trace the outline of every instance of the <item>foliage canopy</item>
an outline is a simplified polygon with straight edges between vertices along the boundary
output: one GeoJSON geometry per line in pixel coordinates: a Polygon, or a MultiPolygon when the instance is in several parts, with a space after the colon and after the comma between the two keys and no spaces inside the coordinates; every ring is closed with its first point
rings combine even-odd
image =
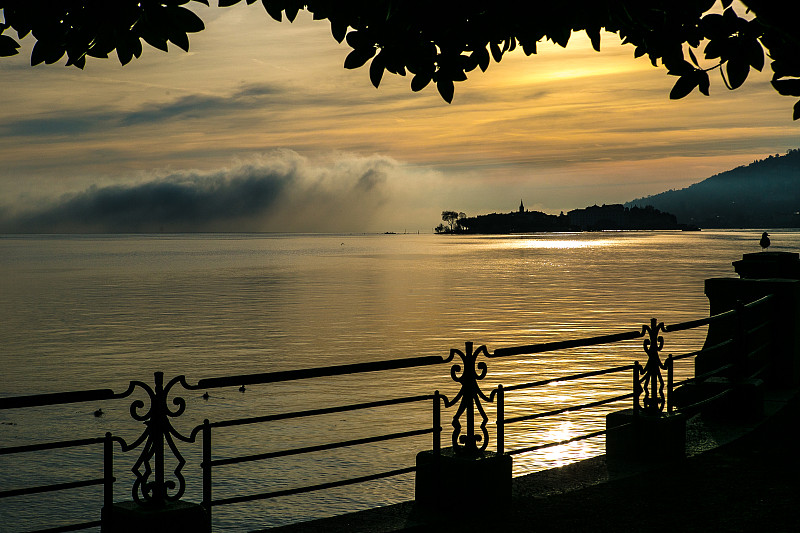
{"type": "MultiPolygon", "coordinates": [[[[293,21],[300,10],[306,9],[316,19],[329,21],[334,38],[352,48],[343,65],[351,70],[368,64],[370,81],[378,88],[385,72],[411,76],[411,89],[417,92],[433,82],[444,100],[452,102],[455,82],[466,80],[468,73],[478,68],[485,72],[492,61],[499,62],[506,53],[520,47],[526,55],[536,54],[538,42],[547,39],[566,48],[572,32],[585,32],[599,52],[602,30],[618,34],[624,43],[633,44],[635,57],[647,55],[654,66],[662,66],[677,79],[669,95],[676,100],[696,90],[709,95],[709,72],[719,69],[725,86],[734,90],[742,85],[752,69],[761,70],[768,59],[773,72],[772,85],[781,94],[800,98],[800,2],[781,0],[741,0],[738,12],[732,0],[586,0],[516,2],[509,0],[259,0],[273,19],[293,21]]],[[[142,54],[142,41],[165,52],[170,42],[184,50],[189,50],[188,34],[205,29],[202,20],[184,5],[194,2],[208,5],[208,0],[0,0],[3,18],[0,28],[0,57],[18,54],[19,40],[31,33],[36,42],[31,53],[31,65],[55,63],[66,56],[66,64],[84,68],[87,56],[105,58],[114,52],[123,65],[142,54]],[[8,29],[17,31],[14,39],[8,29]]],[[[243,0],[218,0],[218,7],[232,6],[243,0]]],[[[794,106],[793,119],[800,119],[800,100],[794,106]]],[[[258,0],[244,0],[251,5],[258,0]]]]}

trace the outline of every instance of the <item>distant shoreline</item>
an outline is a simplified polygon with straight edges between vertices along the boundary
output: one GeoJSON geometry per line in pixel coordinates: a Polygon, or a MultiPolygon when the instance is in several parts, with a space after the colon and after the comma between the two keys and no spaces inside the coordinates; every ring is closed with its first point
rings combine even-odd
{"type": "Polygon", "coordinates": [[[615,204],[599,206],[595,205],[582,209],[577,209],[557,215],[550,215],[542,212],[525,210],[521,202],[518,211],[507,213],[495,213],[470,217],[454,211],[443,211],[441,219],[449,225],[441,224],[434,229],[435,233],[443,234],[501,234],[551,232],[614,231],[631,230],[666,230],[701,231],[698,226],[679,223],[675,215],[661,211],[650,206],[642,207],[626,207],[621,204],[615,204]]]}

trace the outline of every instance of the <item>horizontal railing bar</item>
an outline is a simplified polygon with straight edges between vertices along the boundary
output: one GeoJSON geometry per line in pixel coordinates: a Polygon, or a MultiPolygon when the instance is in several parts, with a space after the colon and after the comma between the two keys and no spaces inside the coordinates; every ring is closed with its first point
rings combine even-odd
{"type": "Polygon", "coordinates": [[[673,382],[673,389],[677,388],[682,385],[692,382],[695,379],[693,378],[688,378],[686,379],[681,381],[673,382]]]}
{"type": "Polygon", "coordinates": [[[716,344],[709,347],[702,348],[698,350],[675,356],[672,356],[673,360],[679,360],[690,357],[695,356],[706,355],[728,347],[733,344],[733,339],[728,339],[716,344]]]}
{"type": "Polygon", "coordinates": [[[691,357],[696,356],[702,353],[702,350],[695,350],[697,351],[689,352],[684,354],[676,355],[671,356],[672,360],[675,361],[680,360],[691,357]]]}
{"type": "Polygon", "coordinates": [[[534,446],[504,452],[509,455],[513,455],[530,452],[557,446],[563,445],[582,440],[599,436],[604,434],[608,431],[604,429],[575,437],[561,441],[534,446]]]}
{"type": "Polygon", "coordinates": [[[559,409],[530,415],[525,415],[504,419],[504,424],[508,424],[556,415],[602,405],[628,399],[634,397],[633,393],[629,393],[627,394],[583,404],[559,409]]]}
{"type": "Polygon", "coordinates": [[[70,403],[76,403],[90,401],[96,401],[110,399],[116,395],[112,389],[96,389],[90,390],[65,392],[8,397],[0,398],[0,409],[10,409],[70,403]]]}
{"type": "MultiPolygon", "coordinates": [[[[213,428],[218,428],[282,420],[287,419],[321,415],[365,409],[405,403],[410,403],[429,400],[434,398],[434,395],[418,395],[414,396],[360,403],[334,407],[298,411],[253,417],[220,421],[214,422],[209,425],[213,428]]],[[[201,430],[203,426],[202,424],[193,428],[192,435],[201,430]]]]}
{"type": "Polygon", "coordinates": [[[220,466],[288,456],[309,453],[365,444],[433,433],[433,428],[427,428],[425,429],[409,431],[337,442],[278,451],[223,459],[219,459],[210,461],[210,466],[220,466]]]}
{"type": "Polygon", "coordinates": [[[211,501],[212,506],[240,503],[251,501],[292,495],[344,486],[405,474],[415,471],[417,467],[413,466],[395,470],[333,482],[325,483],[304,487],[244,496],[225,498],[211,501]]]}
{"type": "Polygon", "coordinates": [[[773,294],[768,294],[758,299],[744,305],[744,307],[749,308],[756,307],[768,302],[775,297],[773,294]]]}
{"type": "Polygon", "coordinates": [[[770,347],[772,341],[766,341],[753,348],[748,350],[746,356],[748,359],[757,354],[765,350],[770,347]]]}
{"type": "Polygon", "coordinates": [[[254,384],[258,384],[332,376],[407,368],[439,364],[449,361],[439,356],[422,356],[408,358],[341,365],[285,371],[201,379],[197,384],[196,388],[213,388],[254,384]]]}
{"type": "Polygon", "coordinates": [[[767,320],[760,323],[756,324],[751,328],[746,331],[747,336],[754,335],[762,330],[767,329],[772,326],[772,322],[767,320]]]}
{"type": "Polygon", "coordinates": [[[733,368],[733,363],[729,363],[726,365],[721,366],[692,378],[687,378],[681,383],[692,383],[706,379],[715,376],[720,373],[726,370],[733,368]]]}
{"type": "MultiPolygon", "coordinates": [[[[692,383],[701,382],[707,378],[715,376],[726,370],[734,368],[734,363],[729,363],[729,364],[716,368],[703,374],[685,379],[679,382],[673,383],[673,387],[677,387],[683,385],[692,383]]],[[[770,343],[765,343],[752,352],[749,352],[749,355],[752,355],[758,351],[767,347],[770,343]]],[[[767,366],[762,366],[752,375],[754,376],[763,372],[766,370],[767,366]]]]}
{"type": "Polygon", "coordinates": [[[733,314],[735,311],[728,311],[722,314],[710,317],[706,317],[701,319],[691,320],[675,324],[665,325],[664,331],[669,332],[674,332],[687,330],[707,325],[719,319],[723,315],[733,314]]]}
{"type": "Polygon", "coordinates": [[[27,532],[30,533],[61,533],[65,532],[82,530],[102,526],[102,521],[100,520],[93,521],[73,524],[71,524],[27,532]]]}
{"type": "MultiPolygon", "coordinates": [[[[715,375],[721,372],[721,371],[729,369],[733,367],[733,363],[728,364],[714,369],[701,375],[692,377],[673,383],[673,387],[677,387],[688,383],[692,383],[715,375]]],[[[706,349],[702,349],[695,352],[691,352],[677,356],[672,356],[672,360],[678,360],[697,355],[704,354],[729,344],[733,341],[728,340],[706,349]]],[[[767,345],[762,345],[757,350],[766,346],[767,345]]]]}
{"type": "Polygon", "coordinates": [[[496,349],[492,354],[488,354],[488,357],[504,357],[514,355],[522,355],[539,353],[577,347],[604,344],[639,338],[643,336],[643,332],[640,329],[626,332],[562,341],[557,341],[538,344],[496,349]]]}
{"type": "MultiPolygon", "coordinates": [[[[564,341],[557,341],[532,345],[496,349],[489,357],[503,357],[513,355],[521,355],[546,352],[576,347],[610,343],[643,337],[644,333],[640,330],[632,330],[632,331],[564,341]]],[[[672,332],[685,330],[706,325],[719,320],[736,315],[737,310],[733,309],[713,316],[687,321],[665,326],[665,331],[672,332]]],[[[771,299],[773,295],[768,295],[745,305],[746,308],[751,308],[761,304],[771,299]]]]}
{"type": "Polygon", "coordinates": [[[730,362],[729,364],[719,367],[695,377],[688,378],[683,381],[682,384],[697,382],[716,375],[722,372],[722,371],[731,369],[734,365],[730,362]]]}
{"type": "MultiPolygon", "coordinates": [[[[721,342],[706,348],[704,348],[683,354],[675,355],[671,356],[673,360],[679,360],[691,357],[708,354],[726,347],[733,343],[733,339],[728,339],[721,342]]],[[[677,331],[675,330],[669,330],[672,331],[677,331]]]]}
{"type": "Polygon", "coordinates": [[[729,370],[735,366],[732,362],[727,364],[716,368],[693,378],[688,378],[695,380],[703,380],[709,377],[715,376],[726,370],[729,370]]]}
{"type": "Polygon", "coordinates": [[[24,495],[58,491],[89,486],[100,485],[106,482],[105,478],[97,478],[88,480],[55,484],[2,491],[0,491],[0,498],[14,497],[24,495]]]}
{"type": "Polygon", "coordinates": [[[698,355],[702,355],[714,352],[728,347],[733,344],[733,339],[729,338],[709,347],[703,347],[698,353],[698,355]]]}
{"type": "Polygon", "coordinates": [[[558,382],[574,380],[601,375],[625,371],[629,371],[633,369],[635,365],[626,365],[624,366],[614,367],[606,369],[586,372],[557,378],[551,378],[534,382],[525,383],[504,387],[505,392],[535,387],[558,382]]]}
{"type": "Polygon", "coordinates": [[[714,396],[686,406],[676,409],[679,412],[692,412],[698,408],[720,399],[730,394],[733,390],[732,388],[728,388],[714,396]]]}
{"type": "MultiPolygon", "coordinates": [[[[665,332],[674,332],[681,331],[710,324],[717,321],[734,316],[737,312],[736,308],[721,313],[700,319],[692,320],[665,326],[665,332]]],[[[767,295],[752,302],[745,304],[744,307],[749,309],[764,304],[774,297],[771,295],[767,295]]]]}
{"type": "Polygon", "coordinates": [[[703,318],[669,325],[665,325],[665,332],[676,332],[703,326],[723,320],[735,316],[737,312],[736,308],[718,314],[703,318]]]}
{"type": "Polygon", "coordinates": [[[62,448],[84,446],[94,444],[101,443],[106,439],[103,437],[97,437],[95,438],[90,438],[35,444],[11,447],[0,448],[0,455],[11,454],[62,448]]]}
{"type": "Polygon", "coordinates": [[[763,365],[751,375],[751,379],[757,378],[757,377],[762,375],[769,369],[769,365],[763,365]]]}

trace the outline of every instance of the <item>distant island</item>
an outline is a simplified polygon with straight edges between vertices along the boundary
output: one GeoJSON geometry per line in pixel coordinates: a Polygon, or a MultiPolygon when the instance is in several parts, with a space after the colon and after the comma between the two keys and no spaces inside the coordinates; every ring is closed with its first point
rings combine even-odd
{"type": "Polygon", "coordinates": [[[666,191],[652,196],[636,199],[623,205],[630,208],[648,205],[675,214],[681,221],[707,228],[800,228],[800,150],[794,148],[783,155],[778,154],[717,174],[683,189],[666,191]]]}
{"type": "Polygon", "coordinates": [[[442,211],[443,223],[435,228],[435,233],[484,234],[497,234],[547,232],[622,230],[699,230],[696,226],[679,224],[675,215],[658,210],[651,206],[639,207],[627,207],[620,204],[587,207],[570,211],[566,214],[552,215],[537,211],[527,211],[521,201],[518,210],[507,213],[495,213],[468,217],[463,213],[452,211],[442,211]]]}
{"type": "Polygon", "coordinates": [[[495,213],[473,217],[453,211],[443,211],[442,218],[444,223],[435,228],[435,233],[465,233],[496,234],[545,232],[619,230],[697,230],[701,228],[800,228],[800,149],[789,149],[785,155],[777,154],[712,176],[683,189],[669,191],[633,200],[624,204],[596,205],[555,215],[525,210],[521,201],[518,211],[507,213],[495,213]]]}

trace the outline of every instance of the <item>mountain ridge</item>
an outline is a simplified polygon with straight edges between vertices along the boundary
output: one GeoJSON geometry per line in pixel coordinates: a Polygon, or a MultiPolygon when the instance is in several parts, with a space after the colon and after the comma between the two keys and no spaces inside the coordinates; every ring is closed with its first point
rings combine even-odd
{"type": "Polygon", "coordinates": [[[682,189],[666,191],[658,194],[635,199],[623,204],[627,207],[645,207],[649,205],[657,209],[674,214],[680,222],[706,228],[743,228],[747,227],[780,228],[800,228],[800,149],[793,149],[782,155],[776,155],[725,171],[682,189]]]}

